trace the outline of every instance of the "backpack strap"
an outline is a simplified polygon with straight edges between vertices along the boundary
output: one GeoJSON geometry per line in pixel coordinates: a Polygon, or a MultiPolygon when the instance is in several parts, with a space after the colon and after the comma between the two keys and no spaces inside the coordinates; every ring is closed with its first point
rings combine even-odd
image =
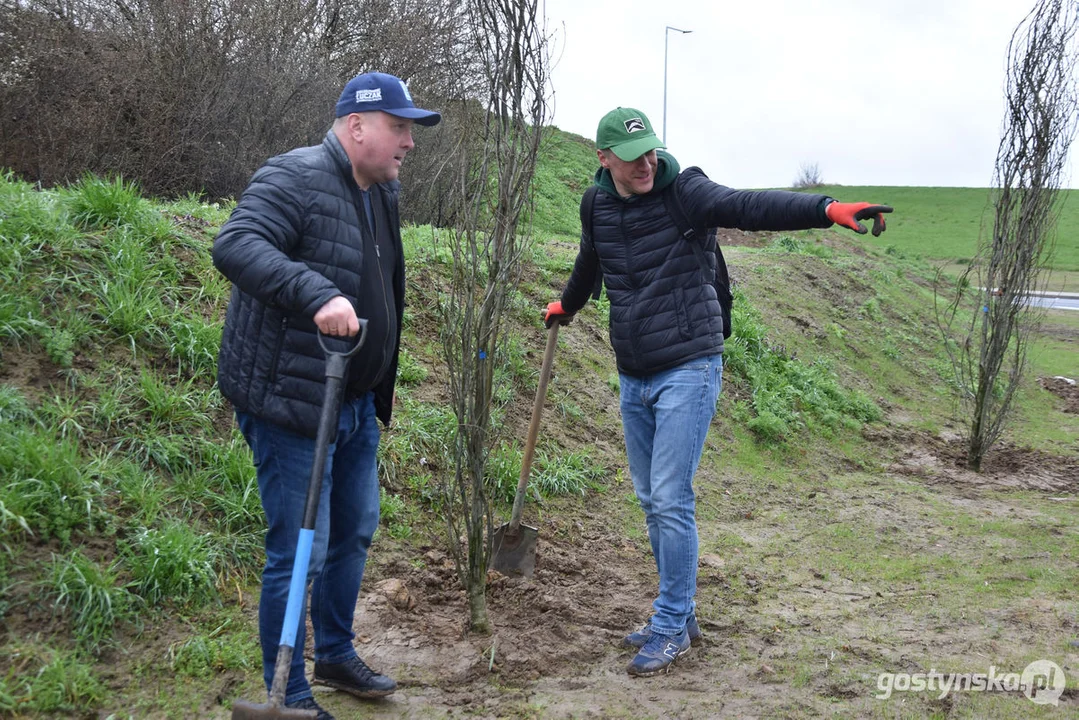
{"type": "MultiPolygon", "coordinates": [[[[710,267],[701,243],[697,241],[696,231],[691,224],[686,214],[677,190],[677,182],[675,182],[662,194],[667,211],[674,221],[681,235],[690,245],[702,269],[702,275],[710,267]]],[[[711,279],[705,276],[705,280],[710,282],[711,279]]]]}
{"type": "Polygon", "coordinates": [[[582,249],[590,251],[594,251],[594,245],[592,236],[593,220],[593,213],[596,195],[599,188],[593,184],[585,191],[580,204],[580,219],[582,230],[582,249]]]}
{"type": "MultiPolygon", "coordinates": [[[[582,231],[582,237],[581,248],[582,252],[589,252],[596,253],[593,239],[593,216],[595,199],[599,189],[597,185],[593,184],[584,193],[580,207],[580,216],[582,231]]],[[[602,271],[597,269],[596,276],[591,297],[596,300],[600,298],[602,287],[602,271]]]]}
{"type": "Polygon", "coordinates": [[[664,202],[668,213],[674,221],[681,235],[690,245],[701,267],[702,281],[714,285],[719,300],[724,327],[723,332],[725,338],[729,338],[732,331],[731,311],[733,299],[730,289],[730,281],[728,269],[717,236],[709,231],[703,243],[697,240],[697,233],[691,224],[686,214],[677,190],[677,181],[663,193],[664,202]],[[708,277],[712,264],[707,261],[705,244],[715,257],[714,276],[708,277]]]}
{"type": "MultiPolygon", "coordinates": [[[[663,194],[665,204],[669,214],[675,222],[682,237],[689,242],[702,267],[708,267],[704,249],[701,243],[696,240],[696,231],[692,226],[686,214],[677,191],[677,184],[673,183],[667,192],[663,194]]],[[[718,239],[714,239],[714,250],[717,256],[716,280],[729,287],[729,275],[718,239]]]]}

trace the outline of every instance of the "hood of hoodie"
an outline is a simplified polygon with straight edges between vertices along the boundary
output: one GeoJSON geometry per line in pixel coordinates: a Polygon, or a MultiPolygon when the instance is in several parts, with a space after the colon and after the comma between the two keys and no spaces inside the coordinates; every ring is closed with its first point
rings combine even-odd
{"type": "MultiPolygon", "coordinates": [[[[680,167],[676,159],[664,150],[657,150],[657,170],[653,186],[646,196],[661,192],[673,183],[680,171],[680,167]]],[[[600,167],[595,174],[594,183],[607,193],[625,202],[633,202],[637,196],[633,195],[627,198],[620,196],[614,184],[610,171],[606,168],[600,167]]]]}

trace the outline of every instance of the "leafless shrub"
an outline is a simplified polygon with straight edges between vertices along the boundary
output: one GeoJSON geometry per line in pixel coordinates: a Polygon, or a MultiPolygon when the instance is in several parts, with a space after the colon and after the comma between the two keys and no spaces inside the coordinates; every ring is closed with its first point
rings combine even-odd
{"type": "Polygon", "coordinates": [[[523,257],[529,248],[530,228],[518,226],[531,199],[531,185],[548,105],[549,62],[546,38],[536,0],[468,0],[468,19],[479,69],[480,97],[463,97],[456,111],[460,141],[451,168],[449,202],[455,225],[441,234],[453,254],[451,288],[439,305],[452,404],[457,420],[453,476],[446,482],[446,513],[451,551],[469,600],[471,629],[482,632],[489,629],[486,606],[486,576],[493,526],[486,466],[489,451],[496,445],[497,433],[491,422],[494,369],[505,353],[505,314],[509,299],[519,281],[523,257]],[[463,550],[457,542],[462,535],[467,541],[463,550]]]}
{"type": "Polygon", "coordinates": [[[980,470],[985,455],[1004,430],[1012,410],[1015,394],[1023,378],[1031,333],[1037,329],[1044,311],[1027,303],[1030,293],[1044,289],[1063,195],[1061,188],[1069,147],[1075,135],[1078,103],[1075,73],[1079,50],[1076,42],[1079,8],[1070,0],[1040,0],[1016,29],[1009,44],[1005,92],[1006,114],[995,166],[992,226],[988,234],[983,230],[977,255],[960,278],[950,304],[937,318],[947,339],[953,326],[968,324],[962,342],[951,350],[957,378],[972,416],[966,461],[971,470],[980,470]],[[966,302],[973,292],[977,300],[973,308],[966,302]]]}
{"type": "MultiPolygon", "coordinates": [[[[261,161],[293,147],[320,142],[331,122],[337,94],[349,78],[368,69],[389,72],[408,80],[418,102],[459,96],[463,77],[471,77],[462,48],[464,17],[459,0],[284,0],[272,3],[238,0],[31,0],[0,5],[0,104],[5,115],[0,127],[0,165],[49,185],[77,178],[87,171],[136,177],[148,192],[168,195],[199,190],[215,197],[238,194],[261,161]]],[[[418,152],[405,177],[407,195],[432,172],[418,152]]],[[[438,129],[421,135],[424,143],[439,143],[438,129]]]]}
{"type": "Polygon", "coordinates": [[[794,189],[810,189],[820,187],[824,184],[820,171],[818,163],[804,163],[800,166],[799,173],[792,185],[794,189]]]}

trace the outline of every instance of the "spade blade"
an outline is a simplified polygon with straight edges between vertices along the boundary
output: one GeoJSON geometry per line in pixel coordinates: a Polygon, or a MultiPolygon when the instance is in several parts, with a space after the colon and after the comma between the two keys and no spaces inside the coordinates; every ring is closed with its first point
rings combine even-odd
{"type": "Polygon", "coordinates": [[[504,575],[532,577],[535,567],[538,528],[523,525],[519,525],[516,533],[511,533],[509,524],[505,524],[495,529],[492,542],[494,553],[490,567],[504,575]]]}

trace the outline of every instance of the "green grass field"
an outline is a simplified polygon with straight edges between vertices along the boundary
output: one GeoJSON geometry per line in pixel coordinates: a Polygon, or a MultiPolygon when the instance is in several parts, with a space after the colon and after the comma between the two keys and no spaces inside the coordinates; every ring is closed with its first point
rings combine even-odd
{"type": "MultiPolygon", "coordinates": [[[[884,249],[891,247],[907,255],[920,257],[952,274],[963,272],[976,252],[979,237],[990,231],[993,215],[990,188],[839,186],[824,186],[806,192],[826,194],[843,201],[866,201],[892,205],[896,210],[888,219],[888,229],[881,237],[865,236],[865,241],[884,249]]],[[[544,159],[536,174],[535,227],[539,232],[575,236],[579,233],[578,205],[581,193],[590,183],[597,166],[593,141],[568,133],[551,131],[543,144],[544,159]]],[[[1079,292],[1079,191],[1066,190],[1056,233],[1055,247],[1051,260],[1052,275],[1047,283],[1050,290],[1079,292]]]]}

